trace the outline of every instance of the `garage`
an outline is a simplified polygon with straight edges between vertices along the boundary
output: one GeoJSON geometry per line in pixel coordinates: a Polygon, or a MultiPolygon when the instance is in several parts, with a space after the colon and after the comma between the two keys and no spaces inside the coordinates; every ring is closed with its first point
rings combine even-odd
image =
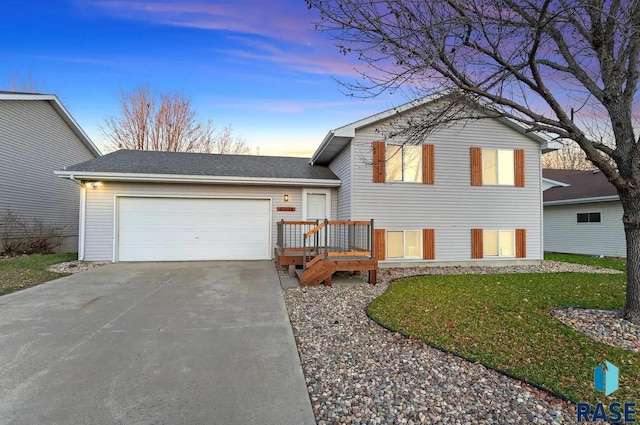
{"type": "Polygon", "coordinates": [[[186,261],[209,260],[247,260],[270,259],[270,199],[245,199],[153,197],[117,197],[116,229],[116,261],[186,261]]]}

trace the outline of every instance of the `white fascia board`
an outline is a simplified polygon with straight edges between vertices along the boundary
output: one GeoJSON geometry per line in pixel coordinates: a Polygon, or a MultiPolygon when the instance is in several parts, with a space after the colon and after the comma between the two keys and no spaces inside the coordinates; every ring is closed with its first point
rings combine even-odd
{"type": "Polygon", "coordinates": [[[18,92],[14,93],[0,93],[0,100],[36,100],[51,101],[56,99],[55,95],[48,94],[26,93],[21,93],[18,92]]]}
{"type": "Polygon", "coordinates": [[[552,184],[556,186],[564,187],[568,187],[571,186],[570,184],[558,181],[543,177],[543,181],[552,184]]]}
{"type": "Polygon", "coordinates": [[[312,156],[310,160],[310,165],[314,165],[318,158],[324,151],[333,138],[335,134],[334,134],[333,130],[328,132],[328,133],[323,140],[312,156]]]}
{"type": "Polygon", "coordinates": [[[548,201],[544,202],[544,206],[564,205],[573,204],[591,203],[602,202],[619,201],[619,195],[611,195],[609,196],[594,197],[586,198],[570,199],[564,200],[548,201]]]}
{"type": "Polygon", "coordinates": [[[65,178],[84,180],[118,181],[133,182],[188,183],[230,184],[237,185],[259,185],[292,186],[319,187],[338,187],[342,184],[340,180],[326,179],[277,178],[249,177],[217,176],[181,175],[130,173],[83,172],[60,170],[62,171],[54,171],[57,176],[65,178]]]}

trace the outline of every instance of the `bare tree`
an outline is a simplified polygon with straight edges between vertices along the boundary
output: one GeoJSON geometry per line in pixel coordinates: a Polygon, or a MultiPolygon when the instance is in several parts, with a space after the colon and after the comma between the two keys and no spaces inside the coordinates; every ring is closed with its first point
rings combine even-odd
{"type": "Polygon", "coordinates": [[[25,78],[20,78],[20,76],[16,74],[10,76],[9,81],[9,86],[8,90],[13,92],[34,93],[43,93],[45,86],[44,82],[36,82],[33,78],[31,74],[27,74],[25,78]]]}
{"type": "MultiPolygon", "coordinates": [[[[551,136],[572,141],[584,151],[586,158],[603,172],[618,191],[624,211],[623,220],[627,243],[627,295],[623,317],[640,324],[640,147],[634,113],[638,88],[640,49],[640,1],[636,0],[379,0],[306,0],[309,7],[320,11],[319,29],[330,33],[343,53],[356,55],[365,65],[362,82],[346,85],[355,93],[371,96],[387,91],[402,90],[416,98],[444,91],[457,94],[448,98],[450,104],[473,101],[492,110],[494,115],[511,119],[551,136]],[[598,134],[588,130],[592,121],[597,122],[598,134]]],[[[433,126],[428,120],[423,122],[413,121],[414,128],[433,126]]],[[[466,114],[467,108],[455,108],[459,114],[466,114]]]]}
{"type": "Polygon", "coordinates": [[[560,149],[547,153],[542,156],[542,167],[545,168],[574,170],[592,170],[595,168],[591,162],[587,159],[584,151],[573,144],[567,144],[560,149]]]}
{"type": "Polygon", "coordinates": [[[101,129],[110,147],[117,149],[148,150],[183,152],[222,153],[249,154],[249,147],[243,139],[233,135],[230,126],[226,126],[220,133],[216,133],[211,120],[204,122],[199,121],[196,112],[192,107],[190,99],[178,92],[154,93],[148,84],[136,88],[130,92],[120,91],[120,115],[106,119],[101,129]]]}

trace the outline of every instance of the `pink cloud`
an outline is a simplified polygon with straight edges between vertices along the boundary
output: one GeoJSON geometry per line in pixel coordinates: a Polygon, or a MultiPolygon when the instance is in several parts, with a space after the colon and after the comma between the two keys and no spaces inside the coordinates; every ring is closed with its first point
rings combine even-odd
{"type": "MultiPolygon", "coordinates": [[[[280,112],[289,113],[297,113],[306,112],[312,110],[323,110],[349,106],[350,107],[359,106],[352,100],[327,102],[311,101],[291,101],[287,100],[279,101],[258,101],[249,102],[217,102],[218,107],[233,109],[240,109],[244,110],[249,109],[280,113],[280,112]]],[[[384,102],[380,101],[368,101],[366,107],[371,109],[371,105],[384,102]]]]}
{"type": "Polygon", "coordinates": [[[316,39],[312,30],[313,15],[302,1],[281,2],[283,1],[266,2],[261,0],[219,1],[213,3],[198,1],[154,0],[147,1],[95,0],[91,4],[98,8],[120,17],[158,23],[162,25],[225,31],[263,36],[298,43],[308,43],[316,39]]]}

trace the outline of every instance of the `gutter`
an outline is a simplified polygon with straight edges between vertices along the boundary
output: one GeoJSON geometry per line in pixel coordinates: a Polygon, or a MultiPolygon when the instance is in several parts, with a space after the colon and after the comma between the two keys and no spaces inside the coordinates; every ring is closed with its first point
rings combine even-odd
{"type": "Polygon", "coordinates": [[[619,195],[608,195],[610,196],[605,196],[584,198],[580,198],[563,200],[547,201],[542,204],[545,206],[563,205],[576,204],[589,203],[600,202],[619,201],[619,195]]]}
{"type": "Polygon", "coordinates": [[[279,178],[249,177],[215,176],[160,174],[128,173],[86,172],[60,170],[53,172],[59,177],[72,179],[112,181],[145,182],[182,183],[196,183],[246,185],[293,186],[318,187],[338,187],[342,184],[340,180],[328,179],[279,178]]]}

